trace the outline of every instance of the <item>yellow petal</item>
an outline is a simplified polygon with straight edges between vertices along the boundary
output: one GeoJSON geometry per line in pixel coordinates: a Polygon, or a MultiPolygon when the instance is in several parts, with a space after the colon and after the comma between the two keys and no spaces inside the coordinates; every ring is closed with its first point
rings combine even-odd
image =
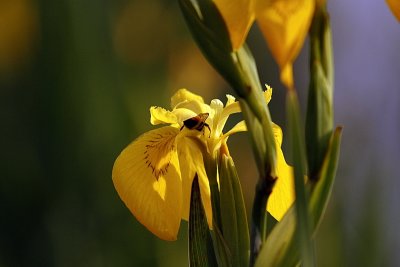
{"type": "Polygon", "coordinates": [[[231,104],[235,103],[236,101],[235,97],[229,94],[226,94],[227,100],[226,104],[225,105],[225,106],[229,106],[231,104]]]}
{"type": "MultiPolygon", "coordinates": [[[[235,102],[234,100],[235,100],[231,95],[229,98],[228,96],[228,101],[226,106],[221,117],[223,118],[228,116],[234,113],[240,112],[240,106],[239,102],[235,102]]],[[[227,137],[235,133],[240,132],[247,131],[247,127],[244,121],[240,121],[240,122],[236,124],[233,128],[226,133],[225,132],[224,137],[227,137]]],[[[274,130],[276,140],[280,140],[278,145],[281,145],[282,141],[282,132],[281,128],[277,125],[273,123],[273,132],[274,130]]],[[[270,102],[272,95],[273,88],[266,84],[265,83],[266,89],[264,92],[264,97],[267,104],[270,102]]]]}
{"type": "Polygon", "coordinates": [[[189,147],[190,144],[187,143],[187,138],[182,136],[183,137],[179,138],[177,144],[178,154],[180,158],[180,169],[182,180],[183,201],[182,204],[182,219],[188,221],[189,217],[190,205],[191,190],[193,179],[196,173],[196,169],[190,156],[189,147]]]}
{"type": "Polygon", "coordinates": [[[239,49],[245,41],[246,37],[251,26],[254,21],[254,1],[250,0],[234,0],[236,1],[228,0],[213,0],[221,13],[223,17],[229,32],[233,48],[235,50],[239,49]]]}
{"type": "Polygon", "coordinates": [[[398,0],[386,0],[387,3],[392,12],[399,22],[400,22],[400,1],[398,0]]]}
{"type": "Polygon", "coordinates": [[[184,120],[195,116],[201,113],[211,113],[210,107],[205,103],[202,97],[198,95],[193,93],[186,89],[179,89],[171,99],[171,105],[173,109],[173,113],[177,116],[178,120],[180,123],[184,120]]]}
{"type": "Polygon", "coordinates": [[[155,106],[150,108],[151,119],[150,120],[151,124],[155,125],[162,124],[172,124],[177,123],[177,118],[175,114],[163,108],[155,106]]]}
{"type": "Polygon", "coordinates": [[[292,89],[294,88],[293,73],[293,64],[294,58],[293,61],[291,61],[287,63],[283,66],[281,68],[280,80],[287,88],[292,89]]]}
{"type": "Polygon", "coordinates": [[[282,150],[277,148],[277,173],[278,177],[268,201],[267,209],[275,219],[280,220],[293,203],[295,198],[294,191],[293,170],[286,162],[283,155],[282,150]]]}
{"type": "Polygon", "coordinates": [[[177,141],[178,145],[178,149],[182,178],[183,201],[182,216],[183,219],[188,220],[189,216],[191,190],[193,179],[196,173],[198,175],[201,197],[203,205],[207,219],[210,229],[212,229],[212,211],[210,195],[210,191],[209,184],[204,165],[203,158],[201,151],[196,143],[190,137],[182,136],[177,141]]]}
{"type": "Polygon", "coordinates": [[[266,84],[265,83],[266,89],[264,92],[264,97],[267,104],[269,103],[272,97],[272,93],[273,91],[272,87],[266,84]]]}
{"type": "Polygon", "coordinates": [[[276,145],[280,148],[282,144],[283,136],[282,130],[281,129],[277,124],[273,123],[272,122],[272,126],[275,139],[276,145]]]}
{"type": "Polygon", "coordinates": [[[215,138],[219,138],[227,121],[229,116],[233,114],[241,112],[240,106],[239,102],[235,101],[234,97],[230,95],[226,95],[227,97],[227,101],[225,107],[222,107],[222,112],[220,111],[218,115],[213,118],[213,123],[214,123],[213,127],[213,131],[215,134],[215,138]]]}
{"type": "Polygon", "coordinates": [[[226,133],[225,132],[224,137],[227,137],[235,133],[246,131],[247,131],[247,127],[245,123],[245,121],[240,121],[240,122],[236,124],[233,128],[226,133]]]}
{"type": "Polygon", "coordinates": [[[211,117],[213,112],[209,105],[196,101],[183,101],[176,105],[173,111],[177,116],[178,117],[184,117],[184,113],[181,112],[186,112],[187,114],[191,113],[196,114],[193,116],[195,116],[201,113],[209,113],[211,117]],[[177,113],[182,113],[180,114],[177,113]]]}
{"type": "Polygon", "coordinates": [[[280,220],[293,203],[295,198],[294,185],[293,171],[292,167],[287,164],[284,157],[281,147],[282,139],[282,132],[279,126],[274,124],[273,129],[275,137],[277,154],[277,160],[276,173],[278,177],[268,201],[267,209],[275,219],[280,220]]]}
{"type": "MultiPolygon", "coordinates": [[[[205,169],[204,164],[203,164],[196,166],[198,167],[196,171],[197,171],[201,197],[204,209],[208,224],[210,229],[214,229],[212,227],[212,213],[211,196],[209,182],[206,173],[205,169]]],[[[200,159],[203,159],[202,155],[200,159]]]]}
{"type": "Polygon", "coordinates": [[[176,108],[178,109],[174,109],[173,112],[175,115],[180,126],[182,126],[184,121],[187,119],[197,116],[200,112],[195,112],[190,109],[184,108],[176,108]]]}
{"type": "Polygon", "coordinates": [[[281,81],[289,88],[293,88],[293,84],[292,65],[302,46],[307,35],[314,11],[315,4],[315,0],[284,0],[268,1],[261,1],[257,1],[256,12],[256,17],[260,27],[271,51],[281,70],[281,81]]]}
{"type": "Polygon", "coordinates": [[[182,200],[182,186],[180,174],[180,169],[175,141],[179,130],[173,127],[167,126],[150,131],[139,137],[123,150],[116,160],[114,164],[112,176],[114,185],[120,197],[139,222],[140,222],[153,233],[160,238],[166,240],[176,240],[181,218],[182,200]]]}
{"type": "Polygon", "coordinates": [[[179,103],[187,101],[192,101],[204,104],[204,101],[202,97],[193,93],[188,90],[183,88],[184,89],[180,89],[172,96],[171,101],[171,108],[173,108],[174,109],[179,103]]]}
{"type": "Polygon", "coordinates": [[[221,117],[225,118],[226,117],[231,116],[229,115],[237,113],[241,112],[240,103],[236,101],[234,101],[234,97],[232,102],[232,99],[228,98],[227,104],[226,105],[222,112],[221,117]]]}

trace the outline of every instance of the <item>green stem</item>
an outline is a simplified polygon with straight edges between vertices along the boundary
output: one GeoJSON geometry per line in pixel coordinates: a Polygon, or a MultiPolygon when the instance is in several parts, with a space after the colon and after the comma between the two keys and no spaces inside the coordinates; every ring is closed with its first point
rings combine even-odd
{"type": "Polygon", "coordinates": [[[266,207],[268,199],[272,191],[273,186],[276,180],[270,176],[259,179],[257,184],[256,189],[253,205],[252,214],[251,233],[250,240],[250,266],[254,266],[255,261],[260,251],[261,247],[265,240],[267,233],[267,216],[266,207]]]}
{"type": "Polygon", "coordinates": [[[329,141],[333,131],[334,123],[333,100],[333,52],[330,27],[329,22],[329,16],[324,8],[318,7],[315,12],[310,31],[310,81],[308,97],[306,124],[306,145],[308,158],[309,178],[313,185],[319,178],[319,173],[328,148],[329,141]]]}
{"type": "Polygon", "coordinates": [[[305,184],[306,164],[306,159],[304,145],[304,140],[302,134],[300,115],[300,109],[298,104],[297,93],[293,90],[289,90],[287,97],[287,110],[289,127],[289,134],[291,143],[294,168],[295,193],[296,199],[295,203],[297,224],[297,238],[300,249],[300,253],[303,266],[310,267],[315,266],[315,262],[313,250],[313,243],[311,237],[312,235],[310,219],[308,208],[308,192],[305,184]]]}

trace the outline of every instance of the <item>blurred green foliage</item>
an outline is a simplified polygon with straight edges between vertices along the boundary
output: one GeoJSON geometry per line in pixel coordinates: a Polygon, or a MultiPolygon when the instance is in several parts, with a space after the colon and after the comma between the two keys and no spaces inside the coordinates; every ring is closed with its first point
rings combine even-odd
{"type": "Polygon", "coordinates": [[[30,58],[13,73],[2,73],[1,88],[1,105],[2,137],[0,203],[1,216],[0,225],[0,266],[154,266],[165,257],[156,247],[164,244],[157,240],[138,223],[124,206],[115,192],[111,179],[111,171],[114,160],[123,147],[137,136],[148,122],[148,108],[152,102],[167,101],[159,89],[165,87],[165,66],[162,61],[149,64],[123,64],[116,58],[112,41],[114,21],[126,3],[122,1],[111,3],[107,1],[43,1],[35,3],[27,1],[19,3],[38,12],[38,27],[30,58]]]}

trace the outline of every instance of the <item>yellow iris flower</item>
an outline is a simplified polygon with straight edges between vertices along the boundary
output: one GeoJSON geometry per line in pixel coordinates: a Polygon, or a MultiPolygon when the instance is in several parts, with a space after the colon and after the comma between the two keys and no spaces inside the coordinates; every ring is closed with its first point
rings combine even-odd
{"type": "Polygon", "coordinates": [[[300,51],[308,32],[315,6],[315,0],[214,0],[226,23],[234,50],[240,48],[244,42],[248,32],[251,26],[256,19],[273,55],[279,66],[281,71],[281,80],[288,88],[292,89],[294,85],[292,65],[297,56],[300,51]]]}
{"type": "Polygon", "coordinates": [[[400,1],[396,0],[386,0],[387,3],[394,15],[400,23],[400,1]]]}
{"type": "MultiPolygon", "coordinates": [[[[228,137],[233,133],[245,131],[246,127],[244,121],[240,122],[227,132],[222,132],[228,118],[231,114],[240,112],[240,106],[233,96],[227,95],[227,101],[225,105],[218,99],[213,99],[209,105],[204,103],[203,98],[185,89],[180,89],[171,99],[172,112],[160,107],[150,107],[151,121],[152,125],[165,124],[169,125],[149,131],[139,137],[124,149],[115,161],[112,174],[114,185],[120,197],[129,209],[140,222],[154,234],[163,240],[175,240],[178,234],[181,218],[188,221],[191,189],[191,185],[196,172],[199,178],[200,192],[208,223],[211,229],[212,221],[212,213],[209,184],[204,164],[202,151],[198,144],[198,140],[203,143],[211,157],[215,158],[222,144],[226,144],[228,137]],[[209,113],[200,120],[199,114],[209,113]]],[[[277,172],[279,176],[268,204],[268,210],[275,218],[280,219],[294,200],[292,170],[286,163],[280,148],[282,140],[282,132],[278,125],[274,125],[274,129],[278,154],[278,161],[277,172]]],[[[270,100],[272,89],[265,91],[266,102],[270,100]]]]}

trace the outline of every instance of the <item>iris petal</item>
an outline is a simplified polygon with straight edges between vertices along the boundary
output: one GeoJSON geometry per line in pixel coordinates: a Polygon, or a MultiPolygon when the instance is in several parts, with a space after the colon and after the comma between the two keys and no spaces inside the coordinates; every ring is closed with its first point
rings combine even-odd
{"type": "Polygon", "coordinates": [[[165,109],[160,107],[155,106],[150,108],[150,112],[151,116],[150,121],[152,125],[165,124],[173,124],[177,123],[177,118],[175,114],[165,109]]]}
{"type": "MultiPolygon", "coordinates": [[[[287,164],[285,159],[281,148],[283,136],[281,128],[277,125],[273,123],[273,130],[276,144],[277,158],[276,175],[277,173],[278,177],[268,201],[267,209],[275,219],[279,221],[290,207],[294,201],[294,187],[293,168],[287,164]]],[[[243,120],[237,124],[223,136],[226,138],[235,133],[247,130],[245,122],[243,120]]]]}
{"type": "Polygon", "coordinates": [[[189,145],[186,141],[187,138],[182,136],[177,141],[178,147],[178,156],[180,159],[180,168],[182,180],[183,201],[182,210],[182,219],[187,220],[189,219],[190,201],[191,194],[191,190],[193,179],[196,173],[196,169],[194,165],[193,159],[192,159],[189,151],[190,149],[189,145]]]}
{"type": "Polygon", "coordinates": [[[293,203],[295,198],[294,187],[293,168],[286,163],[281,148],[277,146],[277,172],[278,177],[268,201],[267,209],[275,219],[280,220],[293,203]]]}
{"type": "Polygon", "coordinates": [[[272,87],[268,86],[270,85],[265,84],[266,88],[266,90],[264,92],[264,98],[267,104],[269,103],[272,97],[272,93],[273,91],[272,87]]]}
{"type": "Polygon", "coordinates": [[[182,88],[184,89],[180,89],[172,96],[171,101],[171,108],[175,108],[178,104],[182,102],[193,101],[204,104],[204,101],[202,97],[189,91],[189,90],[182,88]]]}
{"type": "Polygon", "coordinates": [[[182,136],[178,138],[178,150],[182,176],[183,186],[182,185],[183,193],[183,202],[182,219],[188,220],[189,215],[191,188],[194,176],[197,173],[199,179],[199,183],[202,202],[204,207],[207,219],[210,229],[212,229],[212,213],[209,184],[204,165],[203,156],[201,151],[197,143],[193,141],[190,137],[182,136]]]}
{"type": "Polygon", "coordinates": [[[236,1],[228,0],[213,0],[220,11],[223,17],[229,32],[232,45],[234,50],[240,48],[245,41],[247,34],[255,18],[253,9],[254,1],[248,0],[234,0],[236,1]]]}
{"type": "Polygon", "coordinates": [[[180,170],[175,140],[179,130],[173,127],[167,126],[150,131],[139,137],[123,150],[116,160],[114,164],[112,175],[114,185],[120,197],[136,218],[147,228],[158,237],[165,240],[176,240],[177,234],[180,226],[182,203],[182,186],[180,170]]]}
{"type": "Polygon", "coordinates": [[[274,1],[257,1],[256,12],[257,21],[275,59],[280,67],[281,71],[281,81],[289,88],[293,88],[293,82],[292,65],[300,50],[303,44],[309,28],[314,10],[315,2],[314,0],[293,0],[289,1],[285,0],[276,0],[274,1]]]}
{"type": "Polygon", "coordinates": [[[393,13],[399,22],[400,22],[400,1],[396,0],[386,0],[387,3],[393,13]]]}
{"type": "Polygon", "coordinates": [[[182,101],[176,105],[173,111],[175,114],[176,112],[175,111],[180,109],[184,109],[188,110],[193,113],[197,115],[201,113],[209,113],[211,117],[213,115],[213,111],[210,107],[209,105],[202,103],[198,101],[182,101]]]}
{"type": "Polygon", "coordinates": [[[233,128],[223,135],[225,136],[223,137],[227,137],[235,133],[246,131],[247,131],[247,127],[246,126],[245,121],[240,121],[240,122],[236,124],[233,128]]]}
{"type": "Polygon", "coordinates": [[[172,111],[175,115],[180,126],[183,126],[183,122],[187,119],[194,117],[198,115],[198,113],[192,111],[192,110],[185,108],[177,108],[172,111]]]}
{"type": "Polygon", "coordinates": [[[273,130],[275,138],[277,155],[277,160],[276,173],[278,177],[268,201],[267,209],[275,219],[280,220],[293,203],[295,198],[294,187],[293,168],[287,164],[282,151],[281,147],[283,136],[281,128],[277,125],[273,123],[273,130]]]}

